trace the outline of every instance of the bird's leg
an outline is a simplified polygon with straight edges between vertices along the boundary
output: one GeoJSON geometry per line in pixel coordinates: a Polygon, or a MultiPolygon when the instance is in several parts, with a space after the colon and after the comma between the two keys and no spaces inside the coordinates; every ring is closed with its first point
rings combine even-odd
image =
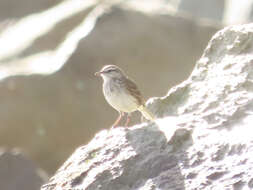
{"type": "Polygon", "coordinates": [[[123,115],[124,117],[124,112],[120,112],[119,110],[119,115],[117,119],[112,126],[112,128],[115,128],[117,126],[120,121],[122,117],[123,115]]]}
{"type": "Polygon", "coordinates": [[[127,127],[130,121],[131,113],[127,113],[127,118],[126,119],[125,126],[127,127]]]}

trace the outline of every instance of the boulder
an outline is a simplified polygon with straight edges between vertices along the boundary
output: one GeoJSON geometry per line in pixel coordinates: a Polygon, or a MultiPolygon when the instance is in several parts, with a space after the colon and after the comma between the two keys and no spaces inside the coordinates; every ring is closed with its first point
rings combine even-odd
{"type": "Polygon", "coordinates": [[[11,150],[9,151],[2,149],[0,151],[0,189],[5,190],[16,190],[14,189],[23,190],[38,190],[42,184],[46,182],[48,179],[46,173],[36,166],[36,164],[25,156],[24,154],[17,150],[11,150]]]}
{"type": "Polygon", "coordinates": [[[148,99],[148,108],[153,111],[157,118],[154,122],[137,125],[130,128],[121,127],[114,129],[100,131],[87,145],[79,147],[60,168],[50,180],[40,189],[45,190],[66,189],[105,190],[117,189],[122,190],[166,190],[185,189],[189,190],[204,189],[233,189],[237,190],[244,189],[249,190],[253,188],[253,164],[252,160],[253,146],[252,122],[253,118],[253,96],[252,92],[253,86],[253,24],[228,27],[216,33],[210,41],[190,76],[187,80],[171,89],[166,96],[148,99]]]}

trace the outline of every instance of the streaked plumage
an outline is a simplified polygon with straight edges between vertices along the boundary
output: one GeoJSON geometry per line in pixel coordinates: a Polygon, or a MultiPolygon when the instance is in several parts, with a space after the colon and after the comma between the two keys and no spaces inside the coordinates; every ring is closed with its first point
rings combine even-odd
{"type": "Polygon", "coordinates": [[[142,113],[145,118],[149,120],[153,120],[154,118],[152,114],[147,109],[145,106],[142,96],[135,83],[125,75],[123,71],[118,67],[114,65],[105,65],[100,71],[95,74],[97,75],[101,75],[104,81],[103,84],[103,91],[105,98],[110,105],[120,113],[119,117],[113,125],[117,125],[123,114],[124,113],[130,113],[134,111],[138,110],[142,113]]]}

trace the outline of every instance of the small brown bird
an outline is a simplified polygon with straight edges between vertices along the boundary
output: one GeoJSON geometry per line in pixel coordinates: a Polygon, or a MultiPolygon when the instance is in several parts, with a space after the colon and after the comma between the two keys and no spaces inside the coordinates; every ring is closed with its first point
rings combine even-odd
{"type": "Polygon", "coordinates": [[[154,118],[153,114],[145,107],[145,103],[143,100],[142,96],[135,83],[126,76],[122,70],[118,67],[114,65],[105,65],[100,71],[95,73],[96,76],[101,76],[103,79],[103,93],[105,97],[105,98],[110,105],[119,112],[119,116],[112,126],[113,127],[117,126],[121,119],[125,112],[126,114],[127,112],[127,119],[125,125],[126,126],[127,126],[130,120],[130,113],[136,111],[136,110],[140,111],[145,118],[149,120],[153,120],[154,118]]]}

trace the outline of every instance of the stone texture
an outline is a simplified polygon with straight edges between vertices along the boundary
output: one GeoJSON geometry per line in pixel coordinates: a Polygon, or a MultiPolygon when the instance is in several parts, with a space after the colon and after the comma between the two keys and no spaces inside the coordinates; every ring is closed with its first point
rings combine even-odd
{"type": "Polygon", "coordinates": [[[214,35],[194,69],[189,79],[171,89],[165,97],[150,99],[148,105],[159,118],[153,123],[145,123],[129,128],[119,128],[100,131],[88,145],[78,148],[42,189],[49,190],[65,188],[76,189],[109,190],[113,189],[126,190],[135,190],[139,189],[152,190],[173,190],[177,189],[198,190],[208,189],[217,190],[226,189],[243,190],[249,190],[253,188],[253,163],[252,159],[253,147],[252,119],[253,97],[253,24],[227,27],[214,35]]]}
{"type": "Polygon", "coordinates": [[[23,190],[35,190],[39,189],[42,184],[46,181],[48,177],[46,175],[41,169],[38,169],[36,165],[30,160],[26,158],[23,154],[16,150],[8,151],[1,149],[0,152],[0,189],[5,190],[16,190],[14,189],[23,190]]]}
{"type": "MultiPolygon", "coordinates": [[[[30,15],[13,24],[11,35],[7,32],[0,36],[0,58],[1,62],[0,69],[0,76],[2,80],[0,84],[1,97],[0,102],[0,144],[13,147],[18,146],[24,149],[44,168],[49,172],[54,172],[60,163],[78,146],[89,141],[97,131],[103,128],[109,128],[117,116],[117,112],[110,107],[104,99],[101,88],[102,84],[93,74],[104,64],[116,64],[123,68],[137,83],[145,97],[159,96],[167,92],[168,87],[180,82],[189,75],[195,61],[200,56],[203,49],[212,35],[220,27],[197,22],[193,20],[178,16],[173,16],[168,13],[152,12],[144,12],[128,7],[127,3],[117,4],[109,9],[92,1],[71,0],[34,15],[30,15]],[[7,51],[7,45],[9,50],[6,55],[2,52],[7,51]]],[[[132,123],[140,122],[137,113],[132,123]]]]}

